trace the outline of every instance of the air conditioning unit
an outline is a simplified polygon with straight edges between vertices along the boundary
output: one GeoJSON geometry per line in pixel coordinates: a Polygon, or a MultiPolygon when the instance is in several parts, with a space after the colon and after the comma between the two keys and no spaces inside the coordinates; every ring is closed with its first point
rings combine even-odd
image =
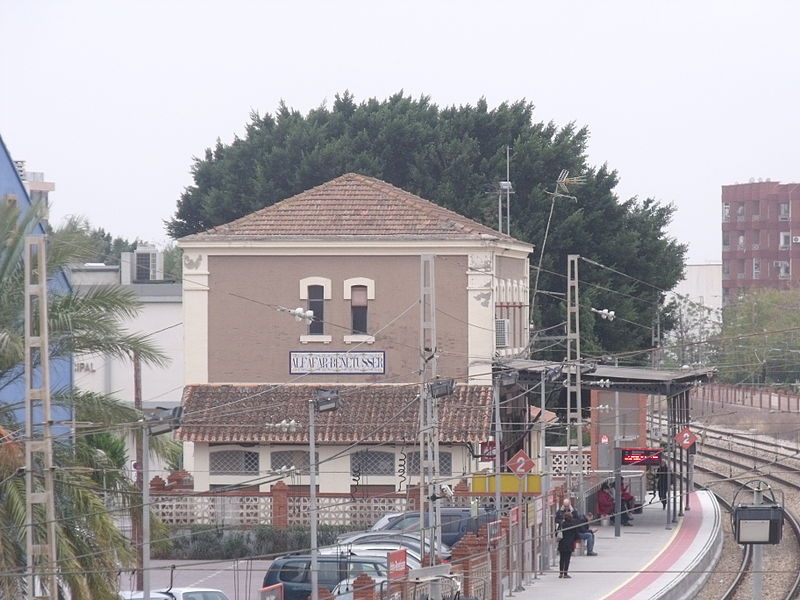
{"type": "Polygon", "coordinates": [[[792,236],[792,243],[800,243],[800,236],[792,236]]]}
{"type": "Polygon", "coordinates": [[[496,348],[507,348],[510,344],[510,319],[495,319],[495,332],[496,348]]]}

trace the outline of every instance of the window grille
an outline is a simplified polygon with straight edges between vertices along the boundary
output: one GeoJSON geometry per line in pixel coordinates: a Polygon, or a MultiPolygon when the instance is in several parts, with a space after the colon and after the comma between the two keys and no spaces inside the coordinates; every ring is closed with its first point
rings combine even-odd
{"type": "MultiPolygon", "coordinates": [[[[439,475],[446,476],[452,476],[452,452],[439,452],[439,475]]],[[[407,454],[407,467],[409,475],[414,475],[418,476],[420,473],[420,463],[419,452],[412,452],[407,454]]]]}
{"type": "Polygon", "coordinates": [[[371,450],[365,450],[351,454],[351,474],[359,473],[362,475],[393,475],[395,472],[395,460],[394,453],[390,452],[383,452],[371,450]]]}
{"type": "MultiPolygon", "coordinates": [[[[282,469],[287,469],[293,467],[299,472],[309,472],[309,452],[301,450],[291,450],[289,451],[275,451],[271,452],[271,470],[276,471],[282,469]]],[[[317,452],[315,455],[317,464],[319,464],[319,456],[317,452]]]]}
{"type": "Polygon", "coordinates": [[[256,452],[237,450],[226,450],[222,451],[211,452],[209,459],[209,471],[211,475],[234,474],[254,474],[259,472],[259,454],[256,452]]]}

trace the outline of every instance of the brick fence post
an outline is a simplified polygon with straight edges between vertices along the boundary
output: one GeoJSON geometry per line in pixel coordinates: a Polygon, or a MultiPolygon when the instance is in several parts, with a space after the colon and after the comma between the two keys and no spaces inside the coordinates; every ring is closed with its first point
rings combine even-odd
{"type": "Polygon", "coordinates": [[[280,529],[284,529],[288,528],[288,486],[283,482],[279,481],[271,487],[271,496],[272,500],[271,505],[272,517],[271,522],[273,527],[280,529]]]}
{"type": "Polygon", "coordinates": [[[374,600],[375,596],[375,581],[364,572],[353,581],[353,600],[374,600]]]}

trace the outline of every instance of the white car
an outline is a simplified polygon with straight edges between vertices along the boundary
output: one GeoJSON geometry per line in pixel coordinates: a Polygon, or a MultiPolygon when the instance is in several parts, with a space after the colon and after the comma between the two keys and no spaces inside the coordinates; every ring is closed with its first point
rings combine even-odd
{"type": "MultiPolygon", "coordinates": [[[[176,588],[151,590],[150,595],[151,600],[230,600],[222,591],[217,589],[189,587],[180,588],[176,588]]],[[[122,591],[120,594],[120,600],[140,600],[144,599],[144,591],[122,591]]]]}

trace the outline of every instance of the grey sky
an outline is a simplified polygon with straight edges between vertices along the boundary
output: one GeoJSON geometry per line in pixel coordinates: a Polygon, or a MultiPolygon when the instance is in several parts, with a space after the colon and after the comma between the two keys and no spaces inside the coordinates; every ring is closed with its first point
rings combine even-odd
{"type": "Polygon", "coordinates": [[[358,99],[383,98],[401,89],[415,96],[425,93],[440,105],[473,103],[483,95],[492,107],[505,100],[529,99],[536,105],[535,118],[563,124],[572,120],[591,129],[589,156],[594,164],[605,162],[620,172],[619,197],[651,196],[679,207],[671,233],[690,245],[690,263],[720,259],[719,186],[759,177],[798,182],[800,45],[796,32],[800,2],[578,2],[561,0],[548,2],[386,2],[148,1],[4,1],[0,2],[1,74],[0,131],[13,155],[57,184],[51,220],[58,223],[65,214],[79,214],[115,235],[165,242],[162,221],[172,216],[181,190],[191,183],[190,163],[219,137],[226,143],[243,131],[251,110],[274,112],[280,100],[304,112],[348,88],[358,99]]]}

